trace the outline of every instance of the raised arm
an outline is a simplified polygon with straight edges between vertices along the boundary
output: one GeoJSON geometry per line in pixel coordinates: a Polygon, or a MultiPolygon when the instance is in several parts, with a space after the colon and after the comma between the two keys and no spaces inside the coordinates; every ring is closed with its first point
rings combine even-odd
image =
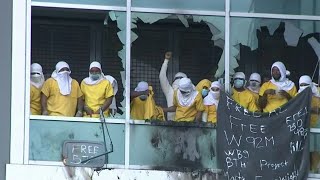
{"type": "Polygon", "coordinates": [[[162,90],[164,94],[168,94],[170,91],[170,90],[172,87],[169,82],[167,76],[167,71],[169,59],[170,61],[172,57],[172,52],[166,52],[165,57],[164,63],[162,65],[159,75],[160,83],[162,90]]]}

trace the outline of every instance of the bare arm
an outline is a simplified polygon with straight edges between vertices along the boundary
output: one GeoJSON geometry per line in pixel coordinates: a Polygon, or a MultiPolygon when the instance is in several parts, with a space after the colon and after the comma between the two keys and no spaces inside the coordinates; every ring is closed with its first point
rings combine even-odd
{"type": "Polygon", "coordinates": [[[83,98],[82,96],[78,98],[77,101],[77,110],[76,117],[82,117],[83,114],[82,113],[84,107],[84,103],[83,98]]]}
{"type": "Polygon", "coordinates": [[[103,112],[107,109],[108,109],[112,102],[112,100],[113,96],[112,96],[108,98],[107,98],[104,103],[101,107],[101,108],[103,112]]]}
{"type": "Polygon", "coordinates": [[[285,97],[288,101],[292,98],[291,95],[287,92],[283,90],[281,90],[280,89],[279,94],[285,97]]]}
{"type": "Polygon", "coordinates": [[[176,110],[176,106],[170,106],[172,107],[164,108],[163,107],[163,111],[166,113],[167,112],[175,112],[176,110]]]}
{"type": "Polygon", "coordinates": [[[203,111],[202,113],[202,111],[198,111],[195,118],[195,122],[201,122],[202,116],[203,111]]]}
{"type": "Polygon", "coordinates": [[[42,115],[48,115],[47,106],[47,96],[42,93],[41,94],[41,101],[42,115]]]}
{"type": "Polygon", "coordinates": [[[263,95],[264,96],[259,96],[258,102],[261,109],[262,110],[266,107],[267,103],[267,97],[270,93],[270,95],[274,95],[275,94],[275,90],[271,89],[266,90],[263,95]]]}
{"type": "Polygon", "coordinates": [[[145,90],[147,91],[140,91],[142,92],[135,91],[131,91],[130,95],[130,99],[132,99],[139,96],[144,95],[148,95],[149,94],[149,90],[145,90]]]}

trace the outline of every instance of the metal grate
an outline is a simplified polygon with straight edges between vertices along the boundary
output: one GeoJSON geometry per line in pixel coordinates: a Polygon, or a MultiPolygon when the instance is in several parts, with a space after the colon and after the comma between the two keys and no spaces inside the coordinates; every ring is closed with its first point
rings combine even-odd
{"type": "Polygon", "coordinates": [[[139,38],[134,42],[132,46],[131,77],[131,81],[130,83],[133,90],[140,81],[145,81],[149,83],[153,88],[155,95],[155,100],[157,104],[162,106],[166,106],[166,100],[161,88],[159,78],[159,72],[161,68],[164,59],[164,55],[167,50],[169,38],[169,30],[154,29],[139,27],[138,30],[135,30],[139,38]]]}
{"type": "Polygon", "coordinates": [[[75,79],[80,83],[84,77],[88,76],[88,68],[90,60],[90,29],[88,26],[66,25],[40,24],[32,23],[32,41],[31,56],[32,62],[36,62],[41,64],[46,77],[47,78],[51,76],[51,74],[55,68],[56,63],[61,60],[66,61],[69,65],[72,72],[71,76],[75,79]]]}
{"type": "Polygon", "coordinates": [[[122,78],[120,73],[121,71],[125,71],[122,64],[120,57],[118,57],[118,51],[120,51],[123,47],[123,46],[119,39],[117,35],[117,25],[108,23],[108,26],[105,26],[103,30],[102,41],[102,48],[101,63],[103,71],[106,75],[110,75],[114,77],[117,80],[118,84],[118,91],[116,96],[117,102],[117,106],[120,107],[120,102],[124,100],[124,96],[123,95],[124,89],[123,85],[122,78]]]}

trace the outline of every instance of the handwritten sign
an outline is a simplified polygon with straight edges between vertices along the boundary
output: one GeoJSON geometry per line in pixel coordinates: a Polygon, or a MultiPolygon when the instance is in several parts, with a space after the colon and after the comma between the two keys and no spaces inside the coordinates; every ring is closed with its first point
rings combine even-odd
{"type": "Polygon", "coordinates": [[[303,180],[307,179],[309,166],[309,127],[310,111],[311,93],[310,89],[307,89],[280,108],[268,113],[258,113],[250,112],[242,107],[226,94],[222,93],[220,99],[218,110],[217,141],[218,164],[224,173],[225,179],[230,180],[303,180]]]}
{"type": "Polygon", "coordinates": [[[103,144],[103,143],[96,142],[82,141],[65,141],[63,147],[63,156],[64,156],[66,160],[65,162],[67,166],[89,167],[95,168],[96,167],[101,167],[104,165],[105,161],[105,156],[101,156],[93,159],[86,162],[87,159],[97,156],[104,153],[105,152],[105,148],[103,144]]]}

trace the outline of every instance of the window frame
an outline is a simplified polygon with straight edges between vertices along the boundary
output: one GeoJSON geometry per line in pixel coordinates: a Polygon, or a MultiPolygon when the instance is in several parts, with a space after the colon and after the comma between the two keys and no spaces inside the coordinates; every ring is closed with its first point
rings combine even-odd
{"type": "MultiPolygon", "coordinates": [[[[13,0],[12,40],[12,73],[11,102],[11,132],[10,155],[10,163],[14,164],[61,165],[59,162],[35,161],[29,161],[29,144],[30,118],[40,119],[36,116],[30,115],[30,74],[31,52],[31,7],[47,7],[62,8],[79,9],[96,10],[117,11],[126,12],[126,64],[125,71],[126,75],[125,86],[125,102],[126,108],[125,115],[125,119],[107,119],[106,121],[112,123],[120,123],[125,124],[125,165],[109,165],[114,167],[127,169],[144,168],[141,166],[130,165],[129,161],[130,149],[130,125],[135,124],[144,124],[148,126],[149,122],[139,121],[130,120],[130,94],[131,40],[131,13],[135,12],[156,13],[189,14],[198,15],[221,16],[225,18],[225,43],[224,48],[225,64],[225,89],[229,92],[230,78],[229,74],[230,72],[229,62],[230,52],[230,21],[231,17],[281,19],[304,20],[320,21],[320,16],[308,15],[271,14],[265,13],[256,13],[230,12],[230,0],[225,0],[225,11],[215,11],[181,10],[169,9],[147,8],[131,7],[131,0],[127,0],[126,7],[116,6],[89,5],[81,4],[54,3],[44,2],[34,2],[27,0],[23,3],[17,0],[13,0]]],[[[65,121],[79,121],[79,118],[68,118],[62,117],[60,118],[50,117],[50,120],[65,121]]],[[[320,128],[311,128],[310,132],[315,133],[320,133],[320,128]]],[[[311,174],[310,172],[309,177],[316,178],[320,178],[320,174],[311,174]]],[[[86,122],[99,121],[91,118],[80,120],[86,122]]],[[[41,119],[47,119],[49,118],[41,115],[41,119]]]]}

